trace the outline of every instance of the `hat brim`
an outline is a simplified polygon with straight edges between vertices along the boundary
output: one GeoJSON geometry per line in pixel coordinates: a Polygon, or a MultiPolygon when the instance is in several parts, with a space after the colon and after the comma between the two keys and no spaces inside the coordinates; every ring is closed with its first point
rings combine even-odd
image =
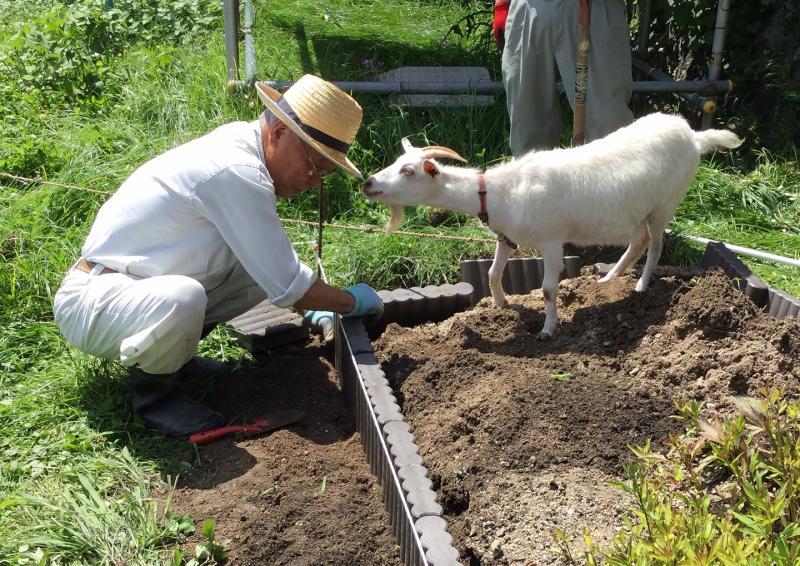
{"type": "Polygon", "coordinates": [[[290,129],[294,133],[314,149],[348,173],[358,178],[364,178],[359,170],[348,158],[346,154],[328,147],[318,142],[312,138],[278,106],[277,101],[281,98],[281,93],[263,83],[257,82],[255,84],[257,93],[262,102],[267,108],[274,115],[290,129]]]}

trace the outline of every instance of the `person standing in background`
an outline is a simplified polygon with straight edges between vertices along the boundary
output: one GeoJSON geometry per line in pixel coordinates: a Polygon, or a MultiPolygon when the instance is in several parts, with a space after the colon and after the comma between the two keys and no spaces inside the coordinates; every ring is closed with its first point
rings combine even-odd
{"type": "MultiPolygon", "coordinates": [[[[493,34],[502,53],[502,71],[511,129],[509,143],[511,152],[517,157],[533,149],[550,149],[558,146],[563,131],[562,116],[556,82],[560,75],[570,104],[574,106],[575,78],[579,31],[579,0],[496,0],[494,11],[493,34]]],[[[586,142],[600,138],[633,121],[633,115],[628,106],[632,90],[631,51],[625,1],[621,0],[593,0],[591,10],[591,44],[587,98],[586,142]]]]}

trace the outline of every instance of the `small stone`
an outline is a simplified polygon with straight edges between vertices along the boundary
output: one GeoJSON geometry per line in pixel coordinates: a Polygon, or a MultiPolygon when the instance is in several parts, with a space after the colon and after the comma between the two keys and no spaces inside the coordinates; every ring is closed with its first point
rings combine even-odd
{"type": "Polygon", "coordinates": [[[490,548],[491,552],[494,559],[500,559],[503,555],[503,551],[501,547],[503,541],[500,539],[496,539],[491,543],[490,548]]]}

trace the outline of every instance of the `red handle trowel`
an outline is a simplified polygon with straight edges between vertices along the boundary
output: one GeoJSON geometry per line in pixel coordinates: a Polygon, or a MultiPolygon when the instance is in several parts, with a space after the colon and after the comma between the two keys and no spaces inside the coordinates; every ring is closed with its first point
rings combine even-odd
{"type": "Polygon", "coordinates": [[[251,422],[240,425],[230,425],[196,433],[189,437],[189,442],[196,445],[203,445],[211,443],[229,435],[239,433],[246,437],[252,436],[280,428],[289,424],[296,422],[304,416],[304,412],[297,410],[287,410],[285,411],[277,411],[268,416],[258,418],[251,422]]]}

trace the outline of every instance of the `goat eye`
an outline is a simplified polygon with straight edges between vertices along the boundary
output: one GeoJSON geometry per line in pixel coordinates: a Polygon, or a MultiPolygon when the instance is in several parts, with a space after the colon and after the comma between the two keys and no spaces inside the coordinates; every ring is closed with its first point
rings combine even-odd
{"type": "Polygon", "coordinates": [[[410,176],[414,174],[414,169],[409,166],[405,166],[401,168],[401,173],[406,176],[410,176]]]}

